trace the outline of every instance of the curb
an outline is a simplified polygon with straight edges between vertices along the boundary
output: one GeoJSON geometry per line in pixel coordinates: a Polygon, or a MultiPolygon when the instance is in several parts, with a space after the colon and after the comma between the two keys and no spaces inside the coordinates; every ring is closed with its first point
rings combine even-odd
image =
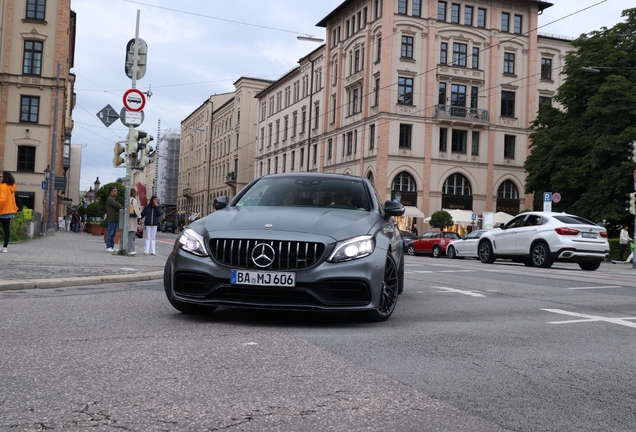
{"type": "Polygon", "coordinates": [[[0,280],[0,291],[32,289],[46,289],[75,286],[115,283],[144,281],[162,279],[164,271],[153,271],[155,272],[138,273],[119,275],[111,275],[80,277],[68,278],[46,279],[14,280],[0,280]]]}

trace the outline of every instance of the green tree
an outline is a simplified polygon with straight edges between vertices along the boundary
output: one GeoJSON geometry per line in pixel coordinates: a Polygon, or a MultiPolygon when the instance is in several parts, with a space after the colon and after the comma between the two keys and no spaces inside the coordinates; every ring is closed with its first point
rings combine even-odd
{"type": "Polygon", "coordinates": [[[437,228],[442,230],[448,226],[454,225],[452,217],[449,213],[443,210],[440,210],[433,213],[430,218],[429,225],[434,228],[437,228]]]}
{"type": "Polygon", "coordinates": [[[105,185],[100,188],[96,193],[97,198],[104,206],[104,214],[105,212],[105,207],[106,201],[110,194],[110,190],[112,187],[116,187],[118,191],[117,200],[123,207],[124,203],[125,191],[125,186],[121,183],[117,182],[113,182],[105,185]]]}
{"type": "Polygon", "coordinates": [[[535,194],[535,199],[541,199],[545,191],[559,192],[563,198],[560,203],[553,204],[553,211],[565,211],[586,217],[594,221],[607,220],[617,224],[633,221],[633,216],[624,210],[625,194],[633,191],[632,174],[636,165],[627,159],[629,142],[636,139],[636,8],[623,11],[624,21],[609,29],[605,27],[578,38],[572,44],[578,49],[568,54],[562,73],[567,77],[553,99],[560,104],[560,108],[545,104],[541,106],[537,117],[531,126],[531,153],[524,164],[527,174],[525,192],[535,194]],[[584,67],[596,67],[598,72],[585,71],[584,67]]]}

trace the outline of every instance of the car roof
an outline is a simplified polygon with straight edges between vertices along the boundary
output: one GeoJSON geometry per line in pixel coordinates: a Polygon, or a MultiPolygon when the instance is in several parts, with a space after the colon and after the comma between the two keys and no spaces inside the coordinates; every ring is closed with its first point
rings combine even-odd
{"type": "Polygon", "coordinates": [[[260,178],[315,178],[317,177],[324,178],[341,179],[361,181],[365,179],[359,176],[355,176],[343,174],[322,173],[304,172],[297,172],[293,173],[289,173],[269,174],[261,176],[260,178]]]}

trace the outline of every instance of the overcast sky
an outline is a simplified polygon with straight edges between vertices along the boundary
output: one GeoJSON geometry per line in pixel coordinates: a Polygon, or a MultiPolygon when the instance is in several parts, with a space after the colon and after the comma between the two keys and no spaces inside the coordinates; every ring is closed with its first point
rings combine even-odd
{"type": "MultiPolygon", "coordinates": [[[[112,167],[114,141],[125,139],[128,129],[118,121],[106,129],[96,114],[108,104],[120,112],[124,92],[131,87],[131,81],[124,73],[126,43],[135,36],[136,11],[140,9],[140,37],[148,43],[147,72],[137,83],[137,88],[146,92],[151,85],[152,95],[144,108],[145,121],[138,129],[144,130],[156,137],[160,118],[162,131],[173,129],[179,132],[180,122],[212,94],[232,92],[234,82],[242,76],[277,79],[297,65],[297,61],[319,45],[315,43],[298,41],[296,36],[307,35],[324,38],[324,28],[314,26],[339,5],[341,0],[310,1],[306,0],[182,0],[178,2],[167,0],[106,0],[72,0],[71,7],[77,14],[77,35],[74,67],[77,101],[73,114],[75,124],[72,139],[73,144],[83,144],[80,189],[85,190],[92,186],[98,175],[103,185],[125,175],[125,169],[112,167]]],[[[622,22],[621,11],[634,6],[634,0],[552,0],[553,5],[539,17],[540,32],[573,37],[622,22]]]]}

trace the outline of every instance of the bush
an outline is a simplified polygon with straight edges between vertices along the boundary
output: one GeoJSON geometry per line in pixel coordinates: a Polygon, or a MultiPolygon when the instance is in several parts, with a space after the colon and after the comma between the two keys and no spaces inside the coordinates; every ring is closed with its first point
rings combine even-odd
{"type": "MultiPolygon", "coordinates": [[[[15,218],[11,220],[10,227],[10,242],[19,242],[27,240],[23,233],[25,224],[25,220],[21,211],[15,214],[15,218]]],[[[0,238],[3,239],[5,235],[1,227],[0,230],[0,238]]]]}
{"type": "Polygon", "coordinates": [[[433,213],[429,222],[429,225],[434,228],[437,228],[442,230],[448,226],[453,225],[453,220],[451,215],[447,211],[441,210],[433,213]]]}

